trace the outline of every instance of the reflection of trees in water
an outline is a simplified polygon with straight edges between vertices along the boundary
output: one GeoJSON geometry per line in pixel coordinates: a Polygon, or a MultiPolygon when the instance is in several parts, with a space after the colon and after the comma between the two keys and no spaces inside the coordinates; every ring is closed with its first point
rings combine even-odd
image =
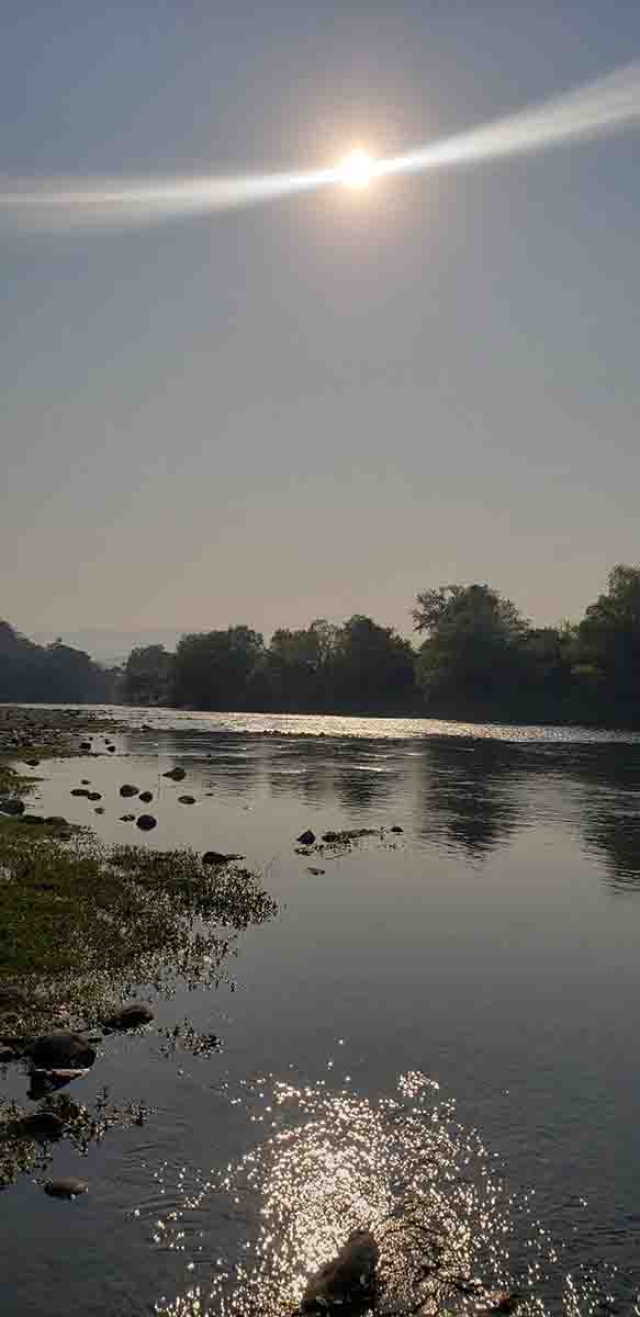
{"type": "Polygon", "coordinates": [[[335,791],[340,802],[346,809],[355,811],[387,801],[397,786],[398,780],[406,769],[406,762],[397,765],[397,771],[392,771],[388,761],[388,749],[381,750],[380,742],[356,741],[341,747],[337,760],[335,776],[335,791]]]}
{"type": "Polygon", "coordinates": [[[422,837],[439,842],[443,841],[472,858],[482,858],[499,846],[507,842],[522,823],[523,809],[521,794],[518,788],[523,765],[519,756],[512,747],[496,741],[482,740],[471,742],[461,741],[430,741],[425,747],[421,764],[426,789],[422,796],[418,826],[422,837]]]}
{"type": "Polygon", "coordinates": [[[275,739],[265,738],[262,749],[262,758],[270,791],[273,796],[291,796],[300,799],[308,804],[315,804],[331,796],[333,792],[333,775],[332,754],[329,743],[322,739],[288,737],[275,739]]]}
{"type": "Polygon", "coordinates": [[[608,878],[614,889],[640,889],[640,746],[633,744],[612,743],[589,747],[589,753],[581,754],[578,772],[584,786],[581,822],[585,849],[604,861],[608,878]]]}

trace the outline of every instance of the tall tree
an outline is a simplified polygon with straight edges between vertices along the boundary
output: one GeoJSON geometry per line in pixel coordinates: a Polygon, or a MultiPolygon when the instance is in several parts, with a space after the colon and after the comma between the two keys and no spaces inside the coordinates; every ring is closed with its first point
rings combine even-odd
{"type": "Polygon", "coordinates": [[[417,667],[418,681],[428,702],[471,707],[489,704],[510,694],[517,679],[520,663],[520,649],[529,629],[514,604],[487,585],[478,583],[467,586],[456,584],[420,592],[413,614],[416,630],[428,633],[421,649],[417,667]]]}

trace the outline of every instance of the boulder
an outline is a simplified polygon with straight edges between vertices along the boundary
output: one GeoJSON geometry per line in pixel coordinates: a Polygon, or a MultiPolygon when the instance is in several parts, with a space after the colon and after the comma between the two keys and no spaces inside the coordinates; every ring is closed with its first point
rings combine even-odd
{"type": "Polygon", "coordinates": [[[10,816],[21,816],[25,811],[25,805],[23,801],[19,799],[11,797],[5,797],[0,799],[0,812],[10,816]]]}
{"type": "Polygon", "coordinates": [[[88,789],[80,787],[81,788],[75,788],[71,790],[70,794],[75,797],[84,798],[89,798],[90,793],[89,793],[88,789]]]}
{"type": "Polygon", "coordinates": [[[402,834],[404,830],[401,826],[397,825],[393,825],[390,829],[391,832],[395,834],[402,834]]]}
{"type": "Polygon", "coordinates": [[[352,1314],[363,1312],[370,1307],[375,1290],[379,1250],[374,1237],[368,1229],[354,1230],[336,1257],[325,1264],[310,1278],[302,1298],[301,1309],[303,1313],[329,1313],[352,1314]]]}
{"type": "Polygon", "coordinates": [[[109,753],[115,753],[115,751],[116,747],[113,745],[109,745],[108,744],[107,749],[109,753]]]}
{"type": "Polygon", "coordinates": [[[141,802],[146,803],[150,803],[153,799],[153,793],[149,791],[145,791],[140,793],[139,798],[141,802]]]}
{"type": "Polygon", "coordinates": [[[71,1032],[61,1031],[38,1038],[29,1050],[34,1067],[39,1069],[56,1070],[72,1068],[85,1069],[92,1066],[96,1058],[96,1051],[81,1035],[71,1032]]]}
{"type": "Polygon", "coordinates": [[[90,741],[84,740],[79,743],[79,749],[84,752],[91,752],[92,748],[92,745],[90,741]]]}
{"type": "Polygon", "coordinates": [[[177,766],[170,770],[169,770],[163,774],[164,777],[176,782],[183,781],[186,776],[186,772],[182,767],[177,766]]]}
{"type": "Polygon", "coordinates": [[[120,786],[119,793],[122,798],[131,798],[137,796],[139,793],[139,789],[132,784],[126,783],[120,786]]]}
{"type": "Polygon", "coordinates": [[[104,1027],[113,1030],[124,1030],[138,1028],[151,1022],[154,1018],[154,1011],[147,1003],[135,1001],[124,1005],[104,1021],[104,1027]]]}
{"type": "Polygon", "coordinates": [[[157,826],[157,821],[154,816],[144,814],[137,817],[136,824],[138,828],[144,831],[149,831],[153,829],[157,826]]]}
{"type": "Polygon", "coordinates": [[[44,1186],[44,1192],[48,1195],[52,1197],[70,1200],[75,1198],[87,1192],[88,1188],[87,1183],[75,1177],[61,1177],[46,1182],[44,1186]]]}
{"type": "Polygon", "coordinates": [[[304,846],[310,846],[314,844],[316,840],[316,836],[311,829],[306,829],[297,839],[297,841],[304,846]]]}

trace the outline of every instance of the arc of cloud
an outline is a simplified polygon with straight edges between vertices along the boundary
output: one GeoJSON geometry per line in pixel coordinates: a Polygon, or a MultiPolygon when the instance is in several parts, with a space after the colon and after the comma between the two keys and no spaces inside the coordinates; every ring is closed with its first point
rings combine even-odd
{"type": "MultiPolygon", "coordinates": [[[[343,182],[340,167],[314,170],[241,175],[224,177],[204,176],[157,179],[46,179],[0,180],[0,217],[22,228],[52,230],[141,226],[160,221],[208,214],[258,204],[332,186],[343,182]]],[[[570,142],[624,130],[640,122],[640,61],[542,104],[467,131],[373,163],[373,177],[393,176],[484,162],[513,155],[536,152],[570,142]]]]}

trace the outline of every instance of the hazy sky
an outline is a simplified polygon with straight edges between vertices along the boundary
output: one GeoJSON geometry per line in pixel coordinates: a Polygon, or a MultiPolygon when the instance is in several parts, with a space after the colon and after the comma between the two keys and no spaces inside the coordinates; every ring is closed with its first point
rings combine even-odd
{"type": "MultiPolygon", "coordinates": [[[[365,612],[406,632],[416,590],[450,581],[488,580],[538,622],[579,615],[616,561],[638,562],[640,482],[640,136],[636,133],[470,168],[379,182],[366,193],[325,192],[134,232],[27,236],[0,227],[2,271],[0,613],[27,633],[95,626],[131,631],[168,627],[202,629],[245,621],[269,634],[275,627],[365,612]]],[[[109,3],[14,4],[0,44],[0,169],[8,175],[226,172],[334,164],[355,142],[381,153],[400,151],[517,109],[640,57],[640,6],[625,1],[423,0],[415,3],[117,0],[109,3]]]]}

